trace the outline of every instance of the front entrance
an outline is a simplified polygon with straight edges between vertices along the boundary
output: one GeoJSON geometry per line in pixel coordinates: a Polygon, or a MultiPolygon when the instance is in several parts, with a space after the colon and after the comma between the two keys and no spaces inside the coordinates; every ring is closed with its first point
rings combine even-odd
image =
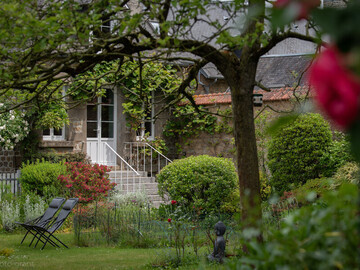
{"type": "Polygon", "coordinates": [[[96,163],[111,166],[115,165],[116,161],[116,155],[107,145],[116,150],[116,141],[115,137],[116,125],[116,94],[115,90],[107,89],[105,95],[94,100],[94,102],[87,104],[87,153],[90,157],[92,163],[96,163]]]}

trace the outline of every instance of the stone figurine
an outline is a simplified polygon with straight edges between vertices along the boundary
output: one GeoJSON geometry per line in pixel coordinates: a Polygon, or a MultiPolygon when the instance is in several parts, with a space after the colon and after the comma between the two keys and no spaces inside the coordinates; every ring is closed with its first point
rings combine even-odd
{"type": "Polygon", "coordinates": [[[208,256],[208,259],[211,261],[216,261],[220,263],[224,262],[223,261],[223,257],[225,256],[225,249],[226,243],[224,238],[225,230],[226,232],[226,227],[223,222],[220,221],[215,224],[215,232],[217,237],[214,244],[214,249],[213,253],[208,256]]]}

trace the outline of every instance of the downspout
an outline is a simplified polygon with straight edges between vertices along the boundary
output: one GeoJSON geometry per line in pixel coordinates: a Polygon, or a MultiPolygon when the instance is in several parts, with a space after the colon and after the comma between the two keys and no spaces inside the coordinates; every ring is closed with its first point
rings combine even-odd
{"type": "MultiPolygon", "coordinates": [[[[206,94],[209,94],[210,88],[213,85],[217,82],[217,78],[215,78],[213,82],[207,85],[201,81],[201,76],[200,76],[202,72],[201,69],[198,73],[198,83],[202,86],[203,86],[204,89],[206,94]]],[[[205,76],[204,73],[203,75],[205,76]]]]}

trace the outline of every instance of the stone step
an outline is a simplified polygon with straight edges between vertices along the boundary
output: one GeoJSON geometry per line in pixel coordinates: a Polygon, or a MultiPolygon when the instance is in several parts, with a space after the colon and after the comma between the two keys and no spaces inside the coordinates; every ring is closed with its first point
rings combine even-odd
{"type": "Polygon", "coordinates": [[[158,184],[155,180],[155,177],[148,177],[148,172],[138,172],[141,176],[137,176],[134,172],[130,171],[109,171],[110,181],[116,183],[115,189],[119,191],[119,193],[125,194],[129,192],[143,191],[148,197],[153,207],[157,208],[163,203],[167,202],[167,199],[164,200],[158,193],[158,184]]]}
{"type": "Polygon", "coordinates": [[[134,186],[136,188],[140,187],[139,186],[143,189],[158,189],[158,183],[154,182],[135,182],[135,183],[129,180],[129,182],[125,182],[127,181],[123,179],[123,182],[119,181],[116,182],[116,187],[127,186],[132,188],[134,186]]]}
{"type": "Polygon", "coordinates": [[[152,204],[153,207],[160,208],[158,207],[162,204],[166,204],[168,201],[163,199],[163,198],[158,195],[149,195],[149,199],[152,204]]]}
{"type": "Polygon", "coordinates": [[[137,172],[139,175],[132,171],[115,171],[113,170],[108,173],[110,178],[114,178],[116,176],[118,178],[123,177],[148,177],[148,173],[145,171],[141,171],[137,172]]]}
{"type": "Polygon", "coordinates": [[[144,189],[140,187],[136,186],[129,186],[123,185],[122,187],[118,186],[114,189],[116,190],[123,194],[126,194],[128,192],[132,192],[141,191],[148,195],[158,195],[158,189],[144,189]]]}
{"type": "Polygon", "coordinates": [[[128,178],[125,177],[121,178],[110,178],[110,181],[118,184],[122,183],[123,184],[139,184],[156,183],[155,181],[155,177],[130,177],[128,178]]]}

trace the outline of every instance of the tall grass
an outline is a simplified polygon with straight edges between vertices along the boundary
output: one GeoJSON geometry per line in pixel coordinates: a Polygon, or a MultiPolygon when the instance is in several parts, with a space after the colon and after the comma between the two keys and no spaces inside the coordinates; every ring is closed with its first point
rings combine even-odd
{"type": "Polygon", "coordinates": [[[115,197],[106,202],[97,202],[90,205],[79,205],[74,218],[75,238],[76,243],[81,246],[89,246],[105,244],[110,245],[115,245],[137,247],[153,247],[161,245],[166,241],[167,237],[164,222],[158,220],[155,211],[148,202],[136,200],[133,196],[126,195],[126,198],[115,197]]]}

